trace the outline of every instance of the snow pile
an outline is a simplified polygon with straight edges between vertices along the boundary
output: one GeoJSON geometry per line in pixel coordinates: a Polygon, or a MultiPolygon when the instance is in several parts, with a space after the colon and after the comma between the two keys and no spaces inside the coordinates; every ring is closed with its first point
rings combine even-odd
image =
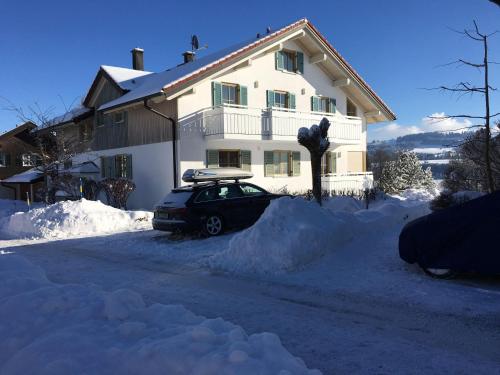
{"type": "Polygon", "coordinates": [[[346,196],[337,196],[327,200],[323,204],[324,207],[329,209],[333,211],[339,211],[350,212],[352,213],[361,210],[364,206],[364,201],[352,197],[346,196]]]}
{"type": "Polygon", "coordinates": [[[476,191],[458,191],[460,192],[453,193],[452,196],[455,201],[466,201],[478,198],[485,195],[485,193],[476,191]]]}
{"type": "Polygon", "coordinates": [[[101,202],[82,199],[78,201],[65,201],[39,208],[33,209],[28,212],[18,212],[7,218],[2,230],[4,235],[12,237],[59,238],[67,238],[77,236],[94,235],[150,228],[151,224],[152,213],[143,211],[123,211],[106,205],[101,202]]]}
{"type": "Polygon", "coordinates": [[[278,274],[299,269],[330,252],[340,249],[353,239],[366,238],[366,243],[370,243],[372,237],[379,235],[381,231],[395,230],[412,220],[429,213],[428,203],[416,200],[388,197],[384,200],[371,203],[368,210],[362,208],[363,202],[347,197],[335,197],[325,203],[324,207],[300,198],[285,197],[273,201],[260,218],[253,226],[237,234],[230,240],[228,248],[210,257],[208,263],[211,268],[242,274],[278,274]]]}
{"type": "Polygon", "coordinates": [[[272,201],[258,221],[251,227],[237,234],[231,239],[228,249],[210,258],[210,267],[227,270],[237,273],[279,273],[296,269],[320,257],[330,250],[350,240],[354,231],[348,220],[348,215],[336,215],[332,211],[320,208],[317,203],[308,201],[302,198],[283,197],[272,201]]]}
{"type": "Polygon", "coordinates": [[[20,256],[0,253],[0,340],[2,347],[0,354],[0,374],[26,374],[36,372],[42,374],[75,374],[79,373],[96,374],[244,374],[319,374],[318,370],[308,370],[302,360],[293,356],[282,346],[278,337],[270,333],[255,334],[247,336],[243,329],[219,318],[207,319],[195,315],[181,306],[156,304],[146,306],[141,296],[133,291],[123,289],[105,293],[97,287],[72,284],[60,285],[49,282],[41,269],[36,267],[20,256]]]}

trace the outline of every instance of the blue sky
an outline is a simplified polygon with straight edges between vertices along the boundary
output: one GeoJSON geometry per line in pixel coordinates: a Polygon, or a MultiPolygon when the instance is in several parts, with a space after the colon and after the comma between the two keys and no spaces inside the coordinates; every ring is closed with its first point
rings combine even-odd
{"type": "MultiPolygon", "coordinates": [[[[420,130],[451,129],[463,124],[448,121],[442,124],[430,124],[423,118],[432,114],[482,113],[483,105],[479,97],[458,97],[422,89],[444,84],[451,85],[460,81],[481,82],[481,72],[465,67],[438,67],[460,57],[478,62],[482,55],[481,45],[449,30],[471,27],[474,18],[486,33],[500,28],[500,8],[486,0],[399,1],[395,0],[301,1],[274,2],[270,1],[167,1],[163,0],[143,2],[129,1],[31,1],[3,2],[0,14],[0,96],[5,97],[17,105],[26,107],[36,102],[43,108],[53,108],[54,116],[64,111],[63,99],[67,106],[85,94],[101,64],[129,67],[131,63],[130,50],[137,46],[145,48],[145,70],[159,71],[178,64],[183,51],[189,48],[190,35],[196,32],[202,44],[209,44],[209,51],[215,51],[254,36],[269,26],[275,29],[303,17],[310,19],[314,24],[389,105],[398,116],[397,122],[369,126],[370,140],[391,137],[420,130]]],[[[15,114],[0,109],[0,132],[18,123],[15,114]]],[[[491,60],[500,61],[500,33],[491,40],[491,60]]],[[[491,85],[500,87],[500,64],[491,68],[491,85]]],[[[500,96],[496,92],[492,99],[493,111],[500,112],[500,96]]]]}

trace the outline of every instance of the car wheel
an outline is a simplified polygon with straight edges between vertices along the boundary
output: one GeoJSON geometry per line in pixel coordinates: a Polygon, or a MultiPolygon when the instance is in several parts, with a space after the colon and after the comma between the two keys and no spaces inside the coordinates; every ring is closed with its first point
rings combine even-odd
{"type": "Polygon", "coordinates": [[[206,219],[203,226],[203,230],[206,235],[211,236],[215,236],[219,235],[223,233],[224,227],[223,221],[221,216],[217,215],[209,215],[206,219]]]}
{"type": "Polygon", "coordinates": [[[430,276],[434,278],[443,279],[450,279],[456,276],[456,272],[450,269],[442,268],[423,268],[424,272],[430,276]]]}

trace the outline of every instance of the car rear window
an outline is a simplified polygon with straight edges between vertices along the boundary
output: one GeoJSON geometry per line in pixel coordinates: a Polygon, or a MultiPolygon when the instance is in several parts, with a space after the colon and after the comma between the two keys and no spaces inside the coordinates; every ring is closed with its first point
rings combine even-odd
{"type": "Polygon", "coordinates": [[[163,200],[161,201],[159,205],[169,207],[185,207],[185,204],[192,194],[192,192],[181,191],[177,192],[173,191],[165,196],[163,200]]]}

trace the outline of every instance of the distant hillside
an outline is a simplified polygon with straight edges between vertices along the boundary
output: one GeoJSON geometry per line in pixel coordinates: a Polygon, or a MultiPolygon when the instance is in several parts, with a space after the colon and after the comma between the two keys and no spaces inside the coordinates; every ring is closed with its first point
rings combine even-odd
{"type": "Polygon", "coordinates": [[[368,143],[368,147],[369,151],[381,148],[386,149],[392,149],[392,151],[403,150],[409,150],[427,148],[453,148],[460,144],[464,140],[468,133],[452,133],[428,132],[427,133],[411,134],[399,137],[398,138],[384,141],[375,141],[368,143]]]}
{"type": "Polygon", "coordinates": [[[447,166],[449,162],[455,155],[457,146],[463,142],[469,133],[452,133],[428,132],[426,133],[412,134],[385,141],[375,141],[368,143],[368,154],[372,159],[377,150],[382,150],[389,154],[403,150],[410,150],[415,152],[420,160],[424,168],[431,167],[434,179],[442,179],[447,166]]]}

